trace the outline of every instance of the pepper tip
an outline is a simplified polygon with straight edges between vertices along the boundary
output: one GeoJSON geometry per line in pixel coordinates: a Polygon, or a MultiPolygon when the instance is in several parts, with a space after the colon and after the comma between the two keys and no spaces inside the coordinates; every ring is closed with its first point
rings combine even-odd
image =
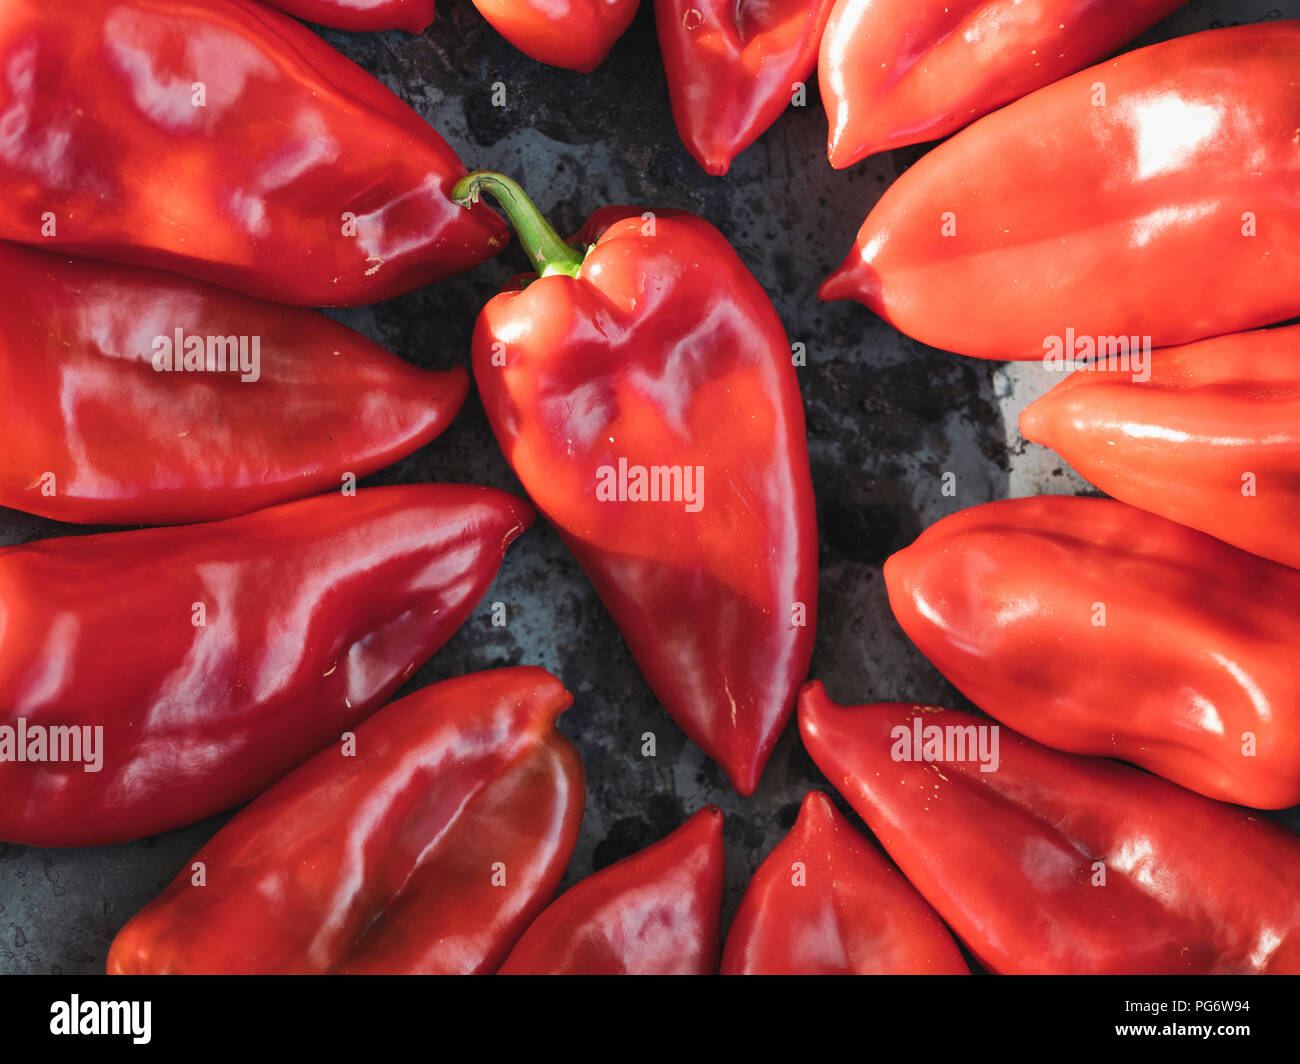
{"type": "Polygon", "coordinates": [[[1042,406],[1046,397],[1044,396],[1025,407],[1021,412],[1018,419],[1018,427],[1021,434],[1027,441],[1037,444],[1045,444],[1046,426],[1046,414],[1042,406]]]}

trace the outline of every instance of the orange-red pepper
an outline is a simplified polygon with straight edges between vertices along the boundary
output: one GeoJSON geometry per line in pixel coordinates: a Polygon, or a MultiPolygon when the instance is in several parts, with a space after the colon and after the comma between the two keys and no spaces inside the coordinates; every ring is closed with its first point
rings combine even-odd
{"type": "Polygon", "coordinates": [[[601,63],[632,20],[640,0],[474,0],[475,7],[498,32],[523,53],[534,59],[555,66],[588,73],[601,63]]]}
{"type": "Polygon", "coordinates": [[[1205,795],[1260,808],[1283,808],[1300,803],[1300,673],[1295,664],[1295,647],[1300,646],[1300,573],[1118,501],[1047,496],[987,503],[941,520],[885,563],[884,576],[893,613],[914,644],[977,706],[1035,740],[1072,752],[1124,758],[1205,795]]]}
{"type": "Polygon", "coordinates": [[[1185,0],[1016,0],[837,0],[822,40],[818,66],[818,84],[829,122],[828,153],[832,166],[842,169],[873,153],[947,136],[983,115],[1098,60],[1184,4],[1185,0]]]}
{"type": "Polygon", "coordinates": [[[1300,838],[1249,811],[1218,803],[1116,762],[1059,753],[967,713],[907,704],[843,707],[832,702],[818,682],[801,693],[798,722],[810,755],[860,814],[907,878],[988,969],[1009,974],[1163,974],[1300,973],[1300,912],[1294,889],[1300,878],[1300,838]]]}
{"type": "Polygon", "coordinates": [[[1300,325],[1230,335],[1157,352],[1138,374],[1089,368],[1077,371],[1020,413],[1020,430],[1027,439],[1053,448],[1085,478],[1114,497],[1202,531],[1259,555],[1300,569],[1300,341],[1300,325]]]}
{"type": "Polygon", "coordinates": [[[867,217],[846,260],[819,290],[823,299],[857,299],[903,332],[934,347],[990,359],[1040,359],[1089,351],[1169,346],[1285,320],[1300,313],[1300,212],[1295,189],[1300,186],[1300,85],[1300,21],[1276,21],[1194,34],[1125,54],[1039,90],[979,120],[927,154],[889,188],[867,217]]]}

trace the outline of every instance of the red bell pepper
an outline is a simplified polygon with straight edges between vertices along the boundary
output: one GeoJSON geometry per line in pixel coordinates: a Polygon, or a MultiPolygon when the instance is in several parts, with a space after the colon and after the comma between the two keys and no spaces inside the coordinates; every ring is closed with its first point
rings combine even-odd
{"type": "Polygon", "coordinates": [[[414,485],[316,497],[213,523],[42,540],[0,549],[0,817],[0,840],[42,846],[95,845],[134,839],[191,823],[247,800],[360,721],[389,697],[464,622],[493,579],[508,545],[532,520],[525,502],[493,489],[454,485],[414,485]]]}
{"type": "Polygon", "coordinates": [[[435,0],[261,0],[266,4],[301,19],[322,25],[349,31],[375,31],[391,29],[402,29],[415,34],[421,33],[433,22],[435,11],[435,0]]]}
{"type": "Polygon", "coordinates": [[[1278,21],[1196,34],[1132,52],[1062,80],[981,119],[925,156],[890,187],[867,218],[847,259],[819,290],[823,299],[857,298],[905,333],[934,347],[992,359],[1037,359],[1099,348],[1173,345],[1280,321],[1300,313],[1300,211],[1294,193],[1300,182],[1300,97],[1294,74],[1300,66],[1300,21],[1278,21]]]}
{"type": "Polygon", "coordinates": [[[462,369],[433,373],[415,369],[351,330],[313,311],[265,302],[160,271],[62,257],[0,243],[0,273],[7,278],[9,298],[0,307],[0,504],[60,520],[95,523],[175,524],[224,518],[339,486],[345,472],[363,477],[420,447],[447,427],[466,397],[469,375],[462,369]]]}
{"type": "Polygon", "coordinates": [[[0,164],[0,237],[76,254],[168,269],[264,298],[301,305],[356,305],[387,299],[475,265],[498,251],[508,239],[500,220],[484,209],[467,214],[446,195],[465,168],[440,136],[384,86],[292,19],[247,0],[78,0],[76,4],[7,0],[0,19],[0,130],[4,130],[0,164]]]}
{"type": "Polygon", "coordinates": [[[521,936],[498,974],[698,975],[717,974],[720,939],[720,914],[724,878],[723,813],[711,805],[696,812],[686,823],[659,841],[579,882],[543,911],[521,936]]]}
{"type": "Polygon", "coordinates": [[[1300,973],[1300,912],[1294,887],[1300,880],[1300,838],[1251,812],[1214,802],[1122,764],[1056,752],[968,714],[910,703],[844,707],[830,701],[820,683],[811,683],[800,696],[799,722],[804,742],[820,769],[834,780],[906,876],[985,966],[997,973],[1084,974],[1300,973]],[[973,742],[997,758],[970,757],[973,742]]]}
{"type": "Polygon", "coordinates": [[[983,115],[1101,59],[1184,4],[1185,0],[990,0],[837,0],[820,47],[818,82],[829,123],[828,153],[833,167],[844,168],[873,153],[945,137],[983,115]]]}
{"type": "Polygon", "coordinates": [[[759,4],[742,4],[720,0],[655,0],[656,24],[667,77],[674,121],[686,147],[709,175],[725,175],[734,159],[773,123],[791,103],[796,84],[806,82],[816,66],[818,47],[834,0],[772,0],[759,4]]]}
{"type": "Polygon", "coordinates": [[[727,937],[720,970],[724,975],[909,974],[970,974],[954,940],[930,907],[895,869],[840,815],[825,794],[815,791],[806,794],[793,829],[762,862],[745,892],[727,937]]]}
{"type": "Polygon", "coordinates": [[[478,171],[456,186],[457,199],[489,192],[500,199],[541,276],[493,298],[479,317],[472,342],[475,379],[496,438],[524,486],[590,577],[657,697],[686,733],[722,766],[739,792],[750,795],[789,715],[810,660],[816,617],[817,537],[802,406],[787,338],[771,303],[722,236],[702,219],[684,212],[612,207],[594,213],[572,246],[560,240],[512,180],[478,171]]]}
{"type": "Polygon", "coordinates": [[[1116,498],[1210,534],[1260,556],[1300,569],[1300,418],[1300,325],[1235,334],[1163,351],[1150,361],[1149,376],[1080,370],[1021,412],[1020,430],[1027,439],[1053,448],[1089,481],[1116,498]]]}
{"type": "Polygon", "coordinates": [[[588,73],[601,63],[633,19],[640,0],[474,0],[474,5],[487,21],[514,46],[529,57],[550,65],[588,73]]]}
{"type": "Polygon", "coordinates": [[[1300,639],[1300,573],[1113,500],[1047,496],[990,503],[944,518],[884,564],[890,606],[903,629],[930,661],[979,707],[1016,730],[1060,750],[1123,758],[1205,795],[1259,808],[1281,808],[1300,803],[1300,673],[1294,662],[1300,639]]]}
{"type": "Polygon", "coordinates": [[[576,749],[555,728],[556,719],[573,700],[560,682],[540,668],[508,668],[459,677],[427,687],[381,710],[357,728],[352,756],[342,746],[326,748],[251,804],[220,830],[160,896],[132,919],[115,938],[108,959],[108,974],[490,973],[557,888],[577,839],[584,803],[584,770],[576,749]]]}

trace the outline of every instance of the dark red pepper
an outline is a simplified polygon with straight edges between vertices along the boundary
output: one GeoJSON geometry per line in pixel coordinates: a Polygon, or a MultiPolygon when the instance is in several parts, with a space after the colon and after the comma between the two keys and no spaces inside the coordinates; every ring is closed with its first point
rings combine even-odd
{"type": "Polygon", "coordinates": [[[579,882],[542,912],[526,930],[500,970],[500,974],[591,974],[688,975],[717,974],[720,937],[720,914],[724,876],[723,813],[711,805],[698,811],[684,824],[663,839],[579,882]]]}
{"type": "Polygon", "coordinates": [[[43,540],[0,549],[0,745],[0,792],[0,840],[42,846],[95,845],[134,839],[188,824],[249,799],[379,707],[463,623],[492,581],[508,544],[530,524],[533,512],[525,502],[493,489],[454,485],[413,485],[313,497],[221,522],[43,540]],[[80,751],[97,746],[102,763],[92,772],[85,761],[32,759],[32,736],[43,735],[41,752],[51,754],[55,728],[76,729],[80,751]]]}
{"type": "Polygon", "coordinates": [[[655,15],[675,123],[686,148],[710,175],[725,175],[735,157],[769,127],[792,102],[798,89],[804,88],[816,65],[819,45],[834,0],[684,0],[655,0],[655,15]]]}
{"type": "Polygon", "coordinates": [[[6,276],[8,297],[0,306],[0,504],[64,521],[116,524],[173,524],[220,519],[343,485],[343,475],[366,476],[423,445],[446,428],[466,397],[469,376],[462,368],[433,373],[414,368],[351,330],[314,311],[269,303],[161,271],[58,256],[0,242],[0,275],[6,276]]]}
{"type": "Polygon", "coordinates": [[[355,31],[374,31],[390,29],[403,29],[415,34],[421,33],[432,23],[435,12],[435,0],[261,0],[269,5],[301,19],[339,29],[355,31]]]}
{"type": "Polygon", "coordinates": [[[729,930],[720,970],[723,975],[902,974],[969,974],[969,969],[952,937],[932,909],[899,872],[864,839],[837,810],[825,794],[815,791],[807,793],[792,831],[768,854],[753,876],[729,930]]]}
{"type": "Polygon", "coordinates": [[[473,340],[474,374],[493,430],[509,462],[591,579],[659,700],[693,740],[720,763],[740,793],[752,793],[807,670],[814,638],[817,588],[817,532],[801,398],[787,338],[769,299],[722,236],[702,219],[684,212],[607,208],[594,214],[572,247],[560,240],[510,179],[479,172],[457,185],[458,199],[489,192],[501,199],[541,276],[491,299],[479,317],[473,340]]]}
{"type": "Polygon", "coordinates": [[[464,168],[447,143],[399,98],[301,24],[250,0],[7,0],[0,10],[0,123],[5,145],[0,154],[0,237],[64,252],[168,269],[266,299],[311,306],[358,305],[384,300],[463,270],[495,254],[508,239],[500,220],[485,208],[466,213],[447,197],[464,168]]]}
{"type": "Polygon", "coordinates": [[[554,728],[557,717],[573,700],[558,680],[539,668],[510,668],[471,674],[426,687],[376,713],[357,728],[352,747],[330,746],[281,781],[225,825],[160,896],[132,919],[115,938],[108,960],[109,974],[491,973],[557,887],[576,841],[584,805],[584,773],[576,749],[554,728]]]}

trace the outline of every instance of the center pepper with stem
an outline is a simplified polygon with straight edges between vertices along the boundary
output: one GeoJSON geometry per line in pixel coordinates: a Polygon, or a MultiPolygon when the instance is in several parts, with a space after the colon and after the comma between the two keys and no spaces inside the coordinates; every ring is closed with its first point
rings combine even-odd
{"type": "Polygon", "coordinates": [[[475,379],[495,435],[521,482],[588,574],[660,702],[696,743],[723,767],[739,792],[752,793],[809,666],[816,617],[817,535],[802,405],[787,337],[769,299],[718,230],[686,211],[609,207],[593,214],[573,245],[560,239],[514,182],[498,174],[477,171],[459,182],[453,195],[467,204],[486,191],[499,200],[540,275],[518,280],[484,307],[473,336],[475,379]]]}

